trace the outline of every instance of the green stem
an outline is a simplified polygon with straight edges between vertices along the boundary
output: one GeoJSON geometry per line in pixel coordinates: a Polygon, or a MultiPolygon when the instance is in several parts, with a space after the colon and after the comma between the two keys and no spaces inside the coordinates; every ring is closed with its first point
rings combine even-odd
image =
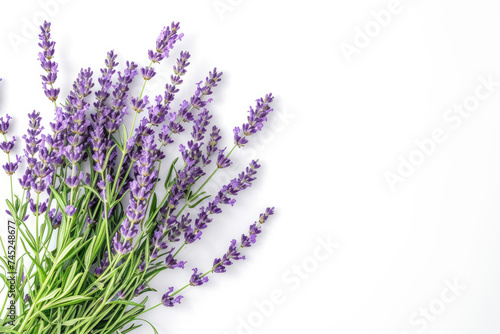
{"type": "MultiPolygon", "coordinates": [[[[130,133],[127,139],[127,140],[130,139],[133,133],[134,127],[135,127],[136,119],[138,113],[136,110],[134,117],[130,133]]],[[[146,85],[149,80],[144,80],[144,81],[139,98],[139,100],[142,98],[145,88],[146,85]]],[[[153,62],[152,60],[148,67],[148,69],[152,67],[153,62]]]]}
{"type": "MultiPolygon", "coordinates": [[[[10,180],[11,196],[11,202],[14,206],[13,186],[13,176],[11,175],[9,175],[10,180]]],[[[10,165],[11,160],[10,157],[10,153],[11,152],[7,153],[8,162],[10,165]]],[[[7,142],[7,137],[5,133],[4,135],[3,135],[6,142],[7,142]]]]}

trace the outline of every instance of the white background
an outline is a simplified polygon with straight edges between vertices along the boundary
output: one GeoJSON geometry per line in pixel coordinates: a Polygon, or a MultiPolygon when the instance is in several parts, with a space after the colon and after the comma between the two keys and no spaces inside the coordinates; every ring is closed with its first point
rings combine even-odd
{"type": "MultiPolygon", "coordinates": [[[[231,145],[231,129],[244,121],[249,104],[271,90],[276,96],[274,124],[253,139],[251,146],[234,154],[235,166],[231,177],[253,157],[259,157],[263,167],[257,184],[238,198],[238,204],[219,215],[200,241],[181,253],[189,260],[186,271],[171,271],[152,282],[159,294],[149,294],[156,303],[169,285],[180,286],[189,279],[189,269],[197,265],[202,271],[210,267],[214,257],[222,255],[233,237],[237,238],[268,204],[276,206],[276,216],[270,220],[256,246],[246,250],[247,260],[233,265],[226,274],[214,276],[206,286],[185,290],[183,302],[172,309],[158,308],[145,317],[155,324],[160,333],[309,333],[376,334],[426,333],[457,334],[468,333],[499,334],[500,186],[500,86],[481,87],[481,77],[500,82],[500,2],[493,0],[402,0],[394,5],[389,0],[313,1],[234,0],[160,1],[4,1],[0,1],[0,94],[0,115],[7,113],[15,117],[13,132],[20,137],[26,126],[26,114],[34,109],[42,112],[46,126],[53,112],[40,87],[37,39],[29,26],[44,15],[52,21],[60,72],[58,83],[66,95],[80,67],[101,68],[106,52],[114,48],[122,65],[128,58],[146,66],[148,53],[163,25],[180,20],[185,37],[173,53],[190,50],[192,57],[181,96],[187,99],[195,85],[214,65],[225,73],[210,108],[223,130],[225,145],[231,145]],[[401,157],[407,161],[412,155],[420,163],[391,189],[386,179],[387,173],[398,173],[401,157]],[[339,247],[315,268],[312,258],[319,239],[339,242],[339,247]],[[447,110],[457,104],[477,102],[476,90],[490,95],[460,121],[447,110]],[[274,289],[284,293],[284,301],[263,316],[255,305],[269,299],[274,289]],[[440,128],[444,139],[423,156],[415,142],[429,139],[440,128]],[[391,8],[393,12],[382,28],[371,13],[391,8]],[[289,270],[295,265],[309,270],[308,278],[299,278],[289,270]],[[447,290],[447,283],[456,281],[462,288],[456,296],[447,290]],[[348,58],[342,50],[348,44],[357,51],[348,58]],[[358,30],[370,29],[371,37],[363,39],[358,30]],[[421,315],[430,308],[428,320],[421,315]]],[[[158,82],[147,86],[150,95],[170,76],[172,61],[161,63],[158,82]]],[[[210,189],[215,190],[225,179],[217,179],[210,189]]],[[[7,177],[2,177],[2,189],[7,189],[7,177]]],[[[152,333],[146,326],[136,333],[152,333]]]]}

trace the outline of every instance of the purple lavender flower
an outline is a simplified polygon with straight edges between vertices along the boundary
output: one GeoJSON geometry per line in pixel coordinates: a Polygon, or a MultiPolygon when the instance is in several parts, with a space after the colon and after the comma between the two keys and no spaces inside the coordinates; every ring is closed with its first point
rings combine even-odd
{"type": "Polygon", "coordinates": [[[189,122],[193,120],[194,120],[194,116],[192,112],[189,111],[193,108],[192,107],[190,108],[189,106],[189,102],[185,100],[180,104],[180,108],[177,114],[181,121],[185,122],[189,122]]]}
{"type": "Polygon", "coordinates": [[[229,204],[232,206],[237,201],[231,196],[236,196],[241,191],[251,186],[253,181],[256,179],[257,169],[261,167],[256,161],[252,161],[247,168],[228,184],[223,186],[213,200],[206,207],[202,207],[194,224],[194,227],[188,226],[185,230],[184,236],[186,244],[190,244],[201,238],[202,232],[201,230],[205,229],[212,220],[210,216],[214,214],[218,214],[222,212],[221,208],[218,206],[221,204],[229,204]]]}
{"type": "Polygon", "coordinates": [[[196,269],[195,267],[193,270],[193,273],[190,279],[190,285],[193,286],[199,286],[209,281],[208,277],[202,275],[201,272],[199,275],[197,267],[196,269]]]}
{"type": "Polygon", "coordinates": [[[14,147],[14,146],[16,139],[14,136],[13,139],[10,141],[4,141],[0,143],[0,149],[1,149],[7,154],[11,153],[10,152],[14,147]]]}
{"type": "Polygon", "coordinates": [[[146,289],[146,285],[144,284],[141,285],[137,288],[136,289],[134,293],[135,297],[137,297],[146,289]]]}
{"type": "Polygon", "coordinates": [[[135,77],[138,73],[136,63],[127,61],[125,70],[122,73],[118,70],[118,82],[113,86],[114,90],[111,94],[111,108],[105,110],[105,114],[106,120],[104,125],[109,134],[113,134],[119,127],[123,120],[123,118],[127,112],[126,100],[128,96],[129,87],[135,77]]]}
{"type": "Polygon", "coordinates": [[[259,221],[260,225],[261,224],[265,223],[270,216],[274,214],[274,207],[270,207],[272,208],[266,208],[266,211],[264,213],[260,214],[259,221]]]}
{"type": "MultiPolygon", "coordinates": [[[[191,55],[187,52],[181,51],[180,56],[177,60],[177,65],[174,66],[174,72],[177,76],[181,76],[185,75],[187,71],[186,69],[188,65],[191,65],[188,61],[191,55]]],[[[172,83],[177,82],[181,79],[174,79],[174,77],[172,77],[172,83]]],[[[176,83],[177,86],[180,83],[176,83]]],[[[179,82],[182,83],[182,82],[183,81],[179,82]]]]}
{"type": "MultiPolygon", "coordinates": [[[[37,180],[32,183],[32,188],[38,195],[47,189],[47,183],[44,179],[37,176],[37,180]]],[[[35,175],[36,175],[35,171],[34,174],[35,175]]]]}
{"type": "Polygon", "coordinates": [[[72,216],[75,214],[76,210],[76,208],[72,205],[67,205],[64,211],[65,211],[66,214],[71,217],[72,216]]]}
{"type": "Polygon", "coordinates": [[[6,115],[6,120],[4,121],[3,117],[0,117],[0,134],[4,135],[7,134],[9,126],[9,121],[13,118],[8,115],[6,115]]]}
{"type": "Polygon", "coordinates": [[[151,67],[145,67],[141,68],[141,73],[144,79],[145,80],[149,80],[155,76],[156,74],[155,70],[151,67]]]}
{"type": "Polygon", "coordinates": [[[106,250],[104,253],[104,255],[99,264],[101,265],[98,267],[96,267],[95,272],[96,276],[100,276],[109,266],[110,265],[108,253],[106,250]]]}
{"type": "MultiPolygon", "coordinates": [[[[90,68],[86,69],[86,70],[82,68],[73,84],[72,89],[67,97],[64,107],[68,114],[73,115],[80,111],[84,111],[89,110],[90,104],[84,99],[91,94],[91,89],[94,85],[92,79],[93,73],[90,68]]],[[[80,113],[78,116],[82,115],[80,113]]]]}
{"type": "Polygon", "coordinates": [[[217,145],[219,141],[222,137],[220,135],[220,128],[219,130],[215,124],[212,128],[212,131],[210,135],[210,138],[206,146],[206,155],[204,158],[204,165],[208,165],[211,161],[209,159],[213,153],[217,152],[217,145]]]}
{"type": "MultiPolygon", "coordinates": [[[[169,219],[167,225],[171,227],[170,228],[168,232],[168,240],[171,242],[176,242],[180,240],[179,236],[187,231],[190,226],[192,219],[189,219],[189,213],[182,216],[180,221],[174,220],[169,219]]],[[[166,259],[169,259],[168,255],[166,259]]]]}
{"type": "Polygon", "coordinates": [[[62,214],[60,211],[56,213],[56,209],[51,209],[48,214],[49,219],[53,227],[53,229],[57,229],[61,224],[62,220],[62,214]]]}
{"type": "Polygon", "coordinates": [[[32,170],[29,169],[28,168],[23,176],[23,177],[18,179],[21,186],[24,190],[29,190],[34,182],[34,178],[32,170]]]}
{"type": "Polygon", "coordinates": [[[204,101],[202,99],[203,96],[212,95],[212,88],[217,86],[217,83],[221,80],[222,72],[218,73],[216,68],[214,68],[213,71],[209,72],[209,76],[205,78],[205,83],[202,87],[202,81],[197,84],[197,88],[194,95],[190,101],[193,108],[198,109],[202,108],[208,104],[212,100],[204,101]]]}
{"type": "Polygon", "coordinates": [[[81,172],[74,176],[68,176],[65,180],[66,185],[70,188],[73,189],[77,187],[82,179],[84,175],[83,172],[81,172]]]}
{"type": "Polygon", "coordinates": [[[33,200],[34,199],[30,199],[30,209],[35,216],[38,216],[46,212],[46,211],[48,207],[48,200],[38,204],[38,207],[36,204],[33,200]]]}
{"type": "Polygon", "coordinates": [[[41,32],[39,35],[40,43],[38,44],[42,49],[43,51],[39,53],[39,59],[41,63],[41,67],[48,73],[41,76],[42,80],[42,84],[45,94],[50,101],[54,102],[57,100],[60,90],[59,88],[54,88],[53,85],[57,79],[58,65],[57,63],[51,60],[53,58],[55,50],[55,42],[51,41],[50,28],[51,24],[46,21],[40,26],[41,32]]]}
{"type": "Polygon", "coordinates": [[[118,254],[124,255],[132,251],[132,246],[130,242],[131,241],[125,241],[123,243],[120,239],[119,233],[116,233],[112,240],[113,250],[118,254]]]}
{"type": "Polygon", "coordinates": [[[222,273],[226,271],[226,266],[232,265],[234,263],[230,260],[236,260],[245,259],[245,257],[240,255],[239,250],[242,247],[236,247],[236,242],[238,242],[234,239],[233,239],[230,244],[229,248],[226,254],[224,254],[222,258],[217,258],[214,260],[212,270],[216,273],[222,273]]]}
{"type": "Polygon", "coordinates": [[[112,85],[112,78],[116,71],[115,68],[119,63],[115,61],[117,56],[112,49],[111,51],[107,53],[107,57],[105,61],[105,66],[107,67],[101,69],[101,76],[98,80],[101,89],[95,92],[95,95],[97,100],[94,104],[97,113],[92,115],[93,122],[97,122],[97,116],[102,115],[106,100],[107,100],[111,93],[108,92],[112,85]]]}
{"type": "Polygon", "coordinates": [[[150,105],[148,108],[148,121],[152,126],[156,126],[163,123],[167,115],[167,109],[162,103],[163,97],[160,95],[158,95],[155,100],[156,101],[156,105],[150,105]]]}
{"type": "Polygon", "coordinates": [[[189,64],[188,59],[190,58],[190,54],[187,52],[180,52],[180,58],[177,59],[177,64],[173,68],[175,75],[171,75],[170,80],[171,78],[171,84],[167,83],[165,86],[164,104],[169,108],[170,103],[174,100],[175,94],[180,90],[176,87],[183,83],[182,77],[187,73],[186,69],[189,64]]]}
{"type": "Polygon", "coordinates": [[[172,22],[172,24],[168,27],[164,27],[156,41],[156,50],[154,53],[151,49],[148,53],[150,60],[155,63],[160,62],[163,58],[168,58],[170,50],[172,50],[176,42],[182,39],[183,35],[177,33],[181,24],[172,22]]]}
{"type": "Polygon", "coordinates": [[[164,250],[167,248],[167,244],[163,241],[164,231],[164,226],[162,225],[158,225],[156,229],[154,230],[151,244],[152,244],[151,248],[150,257],[155,260],[158,256],[158,251],[160,250],[164,250]]]}
{"type": "Polygon", "coordinates": [[[125,240],[129,240],[135,237],[138,233],[138,229],[136,225],[131,225],[129,221],[125,220],[125,222],[121,225],[120,230],[121,235],[122,235],[125,240]]]}
{"type": "Polygon", "coordinates": [[[144,272],[146,265],[145,261],[142,261],[138,266],[137,268],[140,273],[144,272]]]}
{"type": "Polygon", "coordinates": [[[20,157],[16,155],[16,159],[14,161],[6,163],[7,164],[3,165],[2,166],[4,170],[8,175],[12,175],[17,171],[19,163],[21,162],[21,157],[20,157]]]}
{"type": "Polygon", "coordinates": [[[265,223],[269,217],[274,214],[274,207],[272,208],[267,208],[265,212],[260,215],[259,221],[254,223],[250,226],[248,235],[243,234],[241,238],[241,242],[240,247],[236,247],[236,240],[234,239],[232,240],[229,248],[227,253],[221,258],[216,258],[213,263],[212,271],[215,273],[222,273],[226,271],[226,266],[233,264],[232,260],[236,260],[245,259],[238,251],[242,248],[251,247],[252,244],[256,242],[257,235],[261,233],[261,225],[265,223]]]}
{"type": "Polygon", "coordinates": [[[241,147],[248,143],[248,141],[246,138],[246,136],[241,134],[241,130],[239,127],[235,127],[233,131],[234,133],[234,140],[235,144],[239,147],[241,147]]]}
{"type": "Polygon", "coordinates": [[[247,118],[247,123],[242,124],[242,128],[238,127],[234,127],[234,141],[237,146],[241,147],[248,143],[247,137],[261,130],[265,121],[267,121],[267,115],[274,110],[270,107],[270,103],[274,100],[273,94],[268,94],[263,98],[257,99],[257,104],[255,110],[250,106],[249,114],[247,118]]]}
{"type": "Polygon", "coordinates": [[[187,262],[185,261],[179,261],[175,259],[171,253],[172,253],[173,249],[172,249],[165,259],[166,267],[170,269],[172,269],[179,268],[184,269],[184,267],[187,262]]]}
{"type": "Polygon", "coordinates": [[[144,96],[143,98],[139,99],[134,97],[131,99],[132,109],[138,113],[141,113],[144,109],[149,103],[148,96],[144,96]]]}
{"type": "MultiPolygon", "coordinates": [[[[221,80],[222,73],[218,73],[215,67],[214,72],[209,72],[209,76],[206,78],[205,85],[201,86],[202,82],[198,82],[195,94],[190,98],[191,103],[185,100],[180,105],[178,112],[173,112],[168,114],[169,122],[167,127],[164,126],[160,135],[160,139],[163,145],[166,145],[173,142],[170,136],[174,133],[179,133],[184,131],[184,128],[178,123],[183,122],[189,122],[195,119],[191,109],[200,109],[210,103],[211,99],[204,101],[203,96],[212,94],[212,88],[217,86],[217,82],[221,80]],[[166,131],[168,127],[170,131],[166,131]]],[[[164,103],[169,111],[170,102],[173,101],[173,94],[177,91],[175,87],[176,85],[181,83],[180,76],[181,74],[185,73],[185,67],[190,63],[183,64],[190,56],[188,53],[184,54],[181,53],[181,59],[178,60],[178,66],[174,68],[174,72],[179,75],[171,78],[173,85],[166,85],[166,91],[164,101],[164,103]]],[[[202,136],[205,130],[204,128],[208,123],[202,126],[200,122],[198,130],[204,129],[202,136]]],[[[197,131],[195,129],[192,135],[197,137],[201,134],[197,131]]],[[[208,112],[207,111],[202,117],[208,117],[208,112]]],[[[211,116],[206,119],[207,122],[211,117],[211,116]]]]}
{"type": "Polygon", "coordinates": [[[184,297],[181,295],[179,295],[175,297],[169,295],[173,292],[174,288],[172,287],[170,287],[167,293],[164,294],[162,298],[162,304],[167,307],[173,307],[175,303],[176,303],[180,304],[181,300],[184,297]]]}
{"type": "Polygon", "coordinates": [[[204,109],[198,116],[195,121],[193,127],[193,131],[191,135],[194,141],[196,142],[200,141],[204,139],[204,135],[206,131],[206,127],[208,126],[210,122],[209,121],[212,117],[207,109],[204,109]]]}
{"type": "Polygon", "coordinates": [[[79,145],[73,146],[75,145],[69,145],[64,148],[64,153],[66,158],[72,165],[76,165],[77,164],[82,160],[84,156],[83,147],[79,145]]]}
{"type": "MultiPolygon", "coordinates": [[[[117,252],[121,253],[123,251],[127,252],[131,251],[131,243],[128,241],[137,235],[138,231],[136,224],[140,223],[145,216],[148,200],[159,172],[153,167],[154,163],[154,155],[158,153],[154,141],[154,135],[142,137],[141,143],[142,149],[141,156],[134,166],[134,174],[135,178],[130,185],[130,201],[125,211],[126,215],[126,219],[122,223],[120,229],[120,233],[124,240],[122,243],[120,236],[116,234],[114,240],[114,246],[117,252]]],[[[153,236],[153,245],[162,246],[159,239],[155,240],[153,236]]],[[[152,253],[155,253],[156,248],[152,253]]]]}
{"type": "Polygon", "coordinates": [[[219,150],[219,154],[217,160],[217,167],[221,169],[224,168],[228,167],[230,166],[232,162],[230,160],[224,153],[225,149],[221,150],[219,150]]]}

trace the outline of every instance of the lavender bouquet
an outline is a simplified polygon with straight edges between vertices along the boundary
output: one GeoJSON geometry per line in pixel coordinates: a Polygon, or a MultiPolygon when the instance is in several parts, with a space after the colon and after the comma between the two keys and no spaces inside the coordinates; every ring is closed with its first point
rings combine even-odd
{"type": "Polygon", "coordinates": [[[63,103],[59,97],[61,90],[57,88],[58,65],[54,58],[55,42],[51,40],[50,23],[45,22],[41,27],[39,60],[44,71],[42,78],[43,91],[53,105],[55,116],[47,133],[42,126],[40,113],[34,111],[28,114],[29,128],[24,136],[24,155],[11,156],[17,138],[8,136],[10,116],[0,117],[0,131],[4,140],[0,145],[7,158],[3,168],[10,179],[11,190],[6,201],[10,217],[7,238],[3,238],[0,261],[6,297],[1,311],[0,333],[127,333],[147,323],[157,332],[153,325],[141,318],[144,313],[159,306],[171,307],[181,302],[183,289],[205,284],[213,273],[222,273],[236,260],[245,259],[240,250],[251,246],[274,208],[267,208],[240,239],[231,241],[227,252],[206,266],[206,272],[192,267],[192,274],[185,286],[176,287],[161,286],[164,292],[161,303],[147,306],[147,297],[137,298],[147,291],[155,291],[151,286],[152,279],[164,270],[184,269],[188,264],[179,257],[183,247],[200,239],[203,231],[227,204],[234,205],[236,195],[254,183],[260,165],[254,161],[212,197],[203,190],[218,170],[229,167],[232,152],[246,144],[250,136],[261,130],[271,110],[272,94],[258,99],[255,107],[249,110],[247,120],[241,127],[234,128],[234,146],[229,150],[219,147],[220,128],[210,125],[211,115],[206,106],[213,101],[209,97],[223,75],[214,68],[205,80],[198,83],[193,96],[176,107],[172,104],[181,86],[189,64],[189,52],[181,52],[163,94],[151,99],[143,94],[146,84],[156,76],[155,65],[168,59],[171,51],[183,35],[179,31],[179,23],[173,23],[162,30],[156,41],[156,49],[148,51],[150,65],[139,69],[137,64],[127,61],[120,71],[114,50],[108,53],[95,87],[92,69],[82,69],[63,103]],[[176,135],[185,131],[189,126],[191,130],[189,141],[179,145],[179,157],[165,157],[164,147],[173,144],[176,135]],[[135,96],[131,91],[131,82],[142,75],[142,90],[135,96]],[[15,174],[23,190],[21,196],[14,194],[13,185],[15,174]],[[132,124],[124,125],[124,116],[131,111],[134,116],[132,124]],[[158,196],[160,187],[164,187],[165,195],[158,196]]]}

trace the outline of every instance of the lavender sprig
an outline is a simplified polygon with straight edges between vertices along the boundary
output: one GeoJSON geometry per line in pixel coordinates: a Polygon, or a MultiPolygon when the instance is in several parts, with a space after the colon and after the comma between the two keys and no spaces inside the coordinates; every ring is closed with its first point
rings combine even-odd
{"type": "Polygon", "coordinates": [[[55,50],[55,42],[51,40],[51,24],[45,21],[41,27],[41,32],[39,35],[39,39],[40,41],[38,45],[44,50],[38,54],[39,59],[41,63],[41,67],[46,71],[46,75],[41,75],[42,81],[42,85],[45,94],[48,99],[53,102],[55,107],[57,107],[56,102],[60,92],[60,88],[54,88],[54,84],[57,79],[58,68],[58,64],[52,60],[54,56],[55,50]]]}

